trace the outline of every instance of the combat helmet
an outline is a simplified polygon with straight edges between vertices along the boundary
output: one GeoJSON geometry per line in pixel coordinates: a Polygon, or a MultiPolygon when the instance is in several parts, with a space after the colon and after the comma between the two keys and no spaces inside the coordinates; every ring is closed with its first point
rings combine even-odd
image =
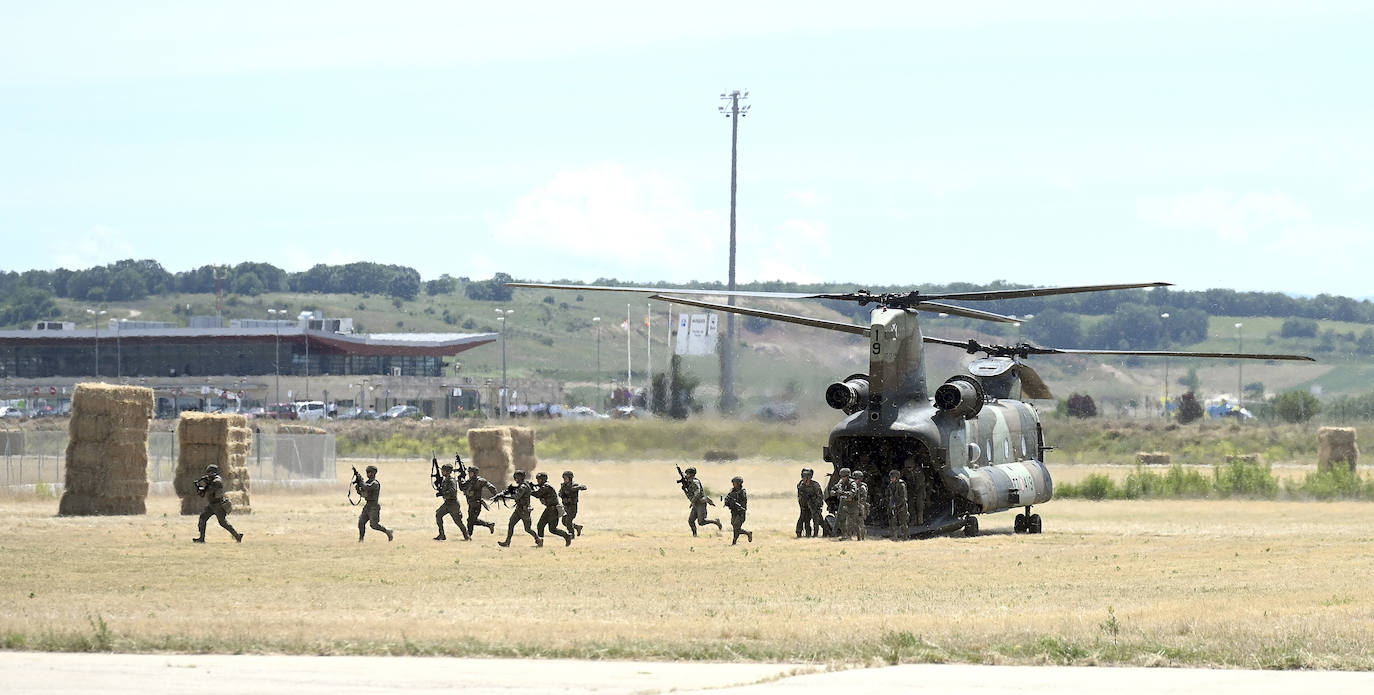
{"type": "Polygon", "coordinates": [[[513,473],[513,477],[523,480],[526,476],[525,470],[521,469],[516,469],[513,473]]]}
{"type": "Polygon", "coordinates": [[[543,482],[548,480],[548,476],[546,472],[541,471],[536,474],[536,480],[543,482]]]}
{"type": "Polygon", "coordinates": [[[846,467],[839,469],[838,474],[841,477],[846,477],[850,476],[851,472],[849,468],[846,467]]]}
{"type": "Polygon", "coordinates": [[[733,483],[737,482],[742,484],[744,482],[742,477],[737,475],[731,479],[732,484],[733,483]]]}
{"type": "Polygon", "coordinates": [[[803,468],[801,471],[801,476],[806,477],[810,477],[814,476],[814,470],[810,468],[803,468]]]}
{"type": "Polygon", "coordinates": [[[453,470],[453,466],[450,464],[444,464],[441,466],[441,470],[450,472],[453,470]]]}
{"type": "Polygon", "coordinates": [[[567,478],[573,478],[574,476],[573,472],[570,470],[566,470],[562,473],[562,477],[567,478]]]}
{"type": "Polygon", "coordinates": [[[852,472],[851,477],[862,480],[864,477],[864,472],[861,470],[856,470],[852,472]]]}
{"type": "Polygon", "coordinates": [[[207,474],[217,474],[219,470],[219,466],[213,463],[206,466],[205,470],[207,474]]]}
{"type": "Polygon", "coordinates": [[[366,472],[374,474],[378,472],[378,468],[374,465],[368,465],[365,470],[366,472]]]}
{"type": "Polygon", "coordinates": [[[685,475],[694,475],[697,473],[697,469],[694,467],[689,467],[684,470],[685,475]]]}

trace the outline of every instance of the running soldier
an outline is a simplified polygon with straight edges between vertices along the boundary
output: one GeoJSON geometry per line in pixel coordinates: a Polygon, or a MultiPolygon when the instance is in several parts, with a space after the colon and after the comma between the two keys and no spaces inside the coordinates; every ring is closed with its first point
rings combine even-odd
{"type": "Polygon", "coordinates": [[[587,486],[573,482],[574,475],[572,471],[564,471],[562,475],[562,482],[558,494],[564,509],[563,521],[569,533],[580,536],[584,526],[574,523],[577,515],[580,492],[587,490],[587,486]]]}
{"type": "Polygon", "coordinates": [[[857,540],[866,540],[867,519],[870,512],[869,486],[864,482],[864,472],[860,470],[855,470],[852,475],[857,492],[858,501],[857,522],[855,526],[857,540]]]}
{"type": "Polygon", "coordinates": [[[452,477],[453,466],[445,463],[441,468],[442,476],[435,494],[443,499],[442,503],[436,510],[435,515],[438,533],[434,540],[445,541],[444,516],[449,516],[462,534],[464,541],[471,541],[471,536],[462,523],[462,510],[457,498],[458,494],[458,483],[452,477]]]}
{"type": "Polygon", "coordinates": [[[515,470],[514,475],[514,483],[492,499],[509,499],[513,501],[514,507],[508,522],[508,534],[506,539],[497,543],[503,547],[509,547],[517,522],[523,522],[524,530],[534,538],[537,547],[542,547],[544,541],[534,530],[531,525],[531,488],[525,481],[526,473],[522,470],[515,470]]]}
{"type": "Polygon", "coordinates": [[[809,468],[803,468],[801,472],[801,479],[797,485],[797,496],[799,507],[799,516],[796,527],[796,538],[802,538],[804,533],[807,538],[815,537],[820,533],[824,522],[822,513],[824,492],[820,484],[813,479],[814,471],[809,468]]]}
{"type": "Polygon", "coordinates": [[[546,473],[540,471],[536,476],[536,483],[531,495],[539,500],[545,506],[536,528],[536,533],[542,538],[546,529],[550,532],[561,537],[565,540],[565,546],[570,546],[573,539],[573,531],[563,532],[559,530],[559,522],[566,514],[557,490],[547,483],[548,477],[546,473]]]}
{"type": "Polygon", "coordinates": [[[894,468],[889,473],[889,480],[887,490],[887,500],[891,541],[899,541],[909,539],[909,512],[906,486],[902,479],[902,471],[894,468]]]}
{"type": "Polygon", "coordinates": [[[832,487],[831,493],[839,500],[838,508],[839,540],[849,540],[856,534],[855,521],[858,516],[858,508],[859,504],[857,487],[850,476],[850,468],[840,468],[839,473],[840,478],[832,487]]]}
{"type": "Polygon", "coordinates": [[[689,516],[689,524],[693,537],[697,536],[698,525],[703,526],[713,524],[719,529],[724,530],[720,520],[707,518],[707,507],[709,503],[709,497],[705,494],[703,484],[696,477],[697,470],[693,467],[688,467],[684,472],[682,483],[682,488],[691,505],[689,516]]]}
{"type": "Polygon", "coordinates": [[[206,506],[200,514],[198,525],[200,537],[192,539],[194,543],[205,543],[207,522],[211,516],[216,517],[220,526],[227,530],[236,541],[241,543],[243,534],[236,531],[226,518],[232,507],[224,494],[224,484],[222,479],[219,475],[219,468],[217,464],[211,464],[207,466],[205,475],[199,479],[195,483],[198,494],[206,498],[206,506]]]}
{"type": "Polygon", "coordinates": [[[736,544],[741,534],[746,535],[751,544],[753,540],[753,533],[742,528],[746,519],[748,502],[747,492],[743,487],[743,478],[739,475],[731,479],[733,489],[723,498],[723,503],[731,511],[732,533],[733,531],[732,545],[736,544]]]}
{"type": "Polygon", "coordinates": [[[363,542],[367,526],[385,533],[389,542],[394,539],[393,531],[380,524],[380,505],[379,500],[381,484],[376,478],[378,470],[375,465],[368,465],[365,470],[367,481],[360,481],[355,478],[354,486],[357,492],[363,499],[365,503],[358,520],[359,542],[363,542]]]}
{"type": "Polygon", "coordinates": [[[479,475],[479,467],[475,466],[467,466],[467,475],[459,484],[468,504],[467,523],[466,531],[469,536],[474,533],[477,524],[488,528],[489,532],[494,534],[494,522],[482,521],[478,517],[485,504],[483,497],[484,490],[487,494],[495,496],[497,490],[494,485],[479,475]]]}

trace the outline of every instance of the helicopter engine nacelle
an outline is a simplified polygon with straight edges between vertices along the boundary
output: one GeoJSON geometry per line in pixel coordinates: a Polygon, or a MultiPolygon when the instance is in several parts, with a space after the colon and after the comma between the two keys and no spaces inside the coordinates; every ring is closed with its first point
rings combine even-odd
{"type": "Polygon", "coordinates": [[[866,408],[869,400],[869,385],[868,376],[864,374],[854,374],[842,381],[833,383],[827,387],[825,398],[828,405],[847,414],[852,414],[866,408]]]}
{"type": "Polygon", "coordinates": [[[935,390],[934,405],[941,411],[963,419],[970,419],[978,415],[982,408],[985,398],[985,392],[981,384],[976,378],[965,375],[955,375],[935,390]]]}

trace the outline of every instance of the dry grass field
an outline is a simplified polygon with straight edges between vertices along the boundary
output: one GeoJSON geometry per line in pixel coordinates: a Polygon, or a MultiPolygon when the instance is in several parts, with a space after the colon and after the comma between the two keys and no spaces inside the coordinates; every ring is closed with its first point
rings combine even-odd
{"type": "Polygon", "coordinates": [[[148,516],[58,518],[56,499],[0,498],[7,529],[0,536],[0,640],[10,649],[359,654],[424,654],[724,660],[791,660],[860,664],[902,661],[1236,666],[1240,667],[1374,669],[1374,504],[1208,501],[1053,502],[1038,508],[1046,522],[1043,536],[1013,536],[1009,514],[982,518],[985,535],[900,543],[794,539],[796,464],[755,461],[700,466],[705,483],[719,495],[736,472],[746,477],[756,541],[734,547],[713,528],[692,539],[685,523],[687,509],[671,465],[554,461],[541,465],[553,475],[570,467],[586,485],[581,511],[587,533],[568,549],[556,538],[541,550],[519,535],[510,549],[480,528],[474,542],[436,542],[427,461],[383,461],[383,523],[398,529],[395,543],[372,531],[364,544],[356,543],[356,508],[348,505],[342,478],[335,494],[255,493],[252,515],[230,518],[247,537],[240,546],[211,521],[208,545],[193,545],[196,518],[180,516],[176,497],[151,497],[148,516]]]}

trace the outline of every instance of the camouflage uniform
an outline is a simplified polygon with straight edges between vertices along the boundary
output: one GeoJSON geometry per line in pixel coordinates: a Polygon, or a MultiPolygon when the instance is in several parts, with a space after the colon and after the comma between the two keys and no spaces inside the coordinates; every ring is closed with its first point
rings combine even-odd
{"type": "Polygon", "coordinates": [[[505,540],[497,543],[504,547],[509,546],[517,522],[523,522],[524,530],[534,538],[536,545],[542,547],[543,540],[534,530],[531,525],[531,486],[523,482],[523,476],[519,476],[514,484],[511,499],[515,506],[508,521],[508,534],[505,540]]]}
{"type": "Polygon", "coordinates": [[[462,534],[464,540],[471,540],[469,532],[465,528],[462,522],[462,510],[457,498],[458,494],[458,482],[451,477],[451,467],[445,465],[444,470],[445,474],[440,481],[435,495],[444,498],[441,504],[436,510],[435,515],[438,532],[435,540],[445,540],[444,516],[449,516],[462,534]]]}
{"type": "Polygon", "coordinates": [[[236,542],[241,542],[243,535],[235,530],[233,526],[227,521],[226,516],[230,510],[230,506],[224,495],[224,484],[222,478],[217,474],[217,467],[214,472],[207,472],[207,479],[201,494],[206,497],[207,503],[200,515],[198,523],[199,537],[192,540],[198,543],[204,543],[208,519],[212,516],[216,517],[219,525],[228,531],[234,538],[236,542]]]}
{"type": "Polygon", "coordinates": [[[867,520],[870,513],[870,505],[869,488],[866,482],[862,471],[856,471],[853,475],[858,501],[857,522],[855,526],[857,540],[866,540],[867,520]]]}
{"type": "Polygon", "coordinates": [[[915,464],[914,460],[908,460],[902,471],[902,477],[907,486],[909,515],[910,521],[918,527],[924,526],[925,522],[926,486],[927,481],[924,473],[915,464]]]}
{"type": "Polygon", "coordinates": [[[732,532],[733,532],[732,545],[736,544],[740,535],[745,535],[752,544],[753,533],[742,528],[747,516],[748,497],[747,492],[742,486],[742,478],[737,477],[732,480],[733,488],[724,498],[723,503],[731,512],[732,532]]]}
{"type": "Polygon", "coordinates": [[[890,476],[887,491],[887,497],[890,533],[891,539],[895,541],[908,539],[909,535],[909,512],[906,486],[895,469],[890,476]]]}
{"type": "Polygon", "coordinates": [[[379,500],[381,484],[375,477],[376,468],[369,466],[368,472],[371,477],[362,483],[355,484],[355,489],[365,502],[358,519],[359,543],[364,540],[366,528],[369,526],[386,534],[389,542],[394,539],[394,532],[380,524],[380,505],[379,500]]]}
{"type": "Polygon", "coordinates": [[[854,481],[849,478],[848,469],[840,469],[840,479],[832,488],[832,492],[839,500],[838,522],[839,526],[839,539],[848,540],[857,533],[856,526],[859,509],[858,491],[854,481]]]}
{"type": "Polygon", "coordinates": [[[561,537],[565,540],[565,546],[571,544],[573,537],[573,531],[566,532],[560,531],[558,525],[565,512],[557,490],[547,483],[547,475],[540,473],[531,494],[543,504],[544,508],[536,528],[537,535],[543,536],[546,529],[550,532],[561,537]]]}
{"type": "Polygon", "coordinates": [[[583,526],[574,522],[578,512],[580,492],[587,490],[587,486],[573,482],[572,472],[564,472],[563,481],[559,489],[558,494],[564,509],[563,522],[569,533],[580,536],[583,526]]]}
{"type": "Polygon", "coordinates": [[[721,522],[717,519],[708,519],[707,514],[707,497],[704,492],[704,487],[700,480],[694,476],[685,479],[682,487],[684,493],[691,503],[688,522],[693,536],[697,536],[697,527],[713,524],[719,529],[723,528],[721,522]]]}
{"type": "Polygon", "coordinates": [[[815,481],[812,474],[803,473],[803,479],[797,483],[797,498],[799,506],[799,516],[796,526],[796,535],[799,539],[804,534],[808,537],[814,537],[819,534],[824,524],[822,511],[824,492],[819,482],[815,481]]]}
{"type": "Polygon", "coordinates": [[[478,517],[483,508],[483,495],[484,491],[489,495],[495,495],[497,491],[496,487],[488,481],[480,476],[476,467],[468,467],[468,476],[458,484],[463,492],[468,505],[467,522],[466,530],[470,537],[478,524],[487,527],[490,533],[494,533],[495,522],[481,521],[478,517]]]}

